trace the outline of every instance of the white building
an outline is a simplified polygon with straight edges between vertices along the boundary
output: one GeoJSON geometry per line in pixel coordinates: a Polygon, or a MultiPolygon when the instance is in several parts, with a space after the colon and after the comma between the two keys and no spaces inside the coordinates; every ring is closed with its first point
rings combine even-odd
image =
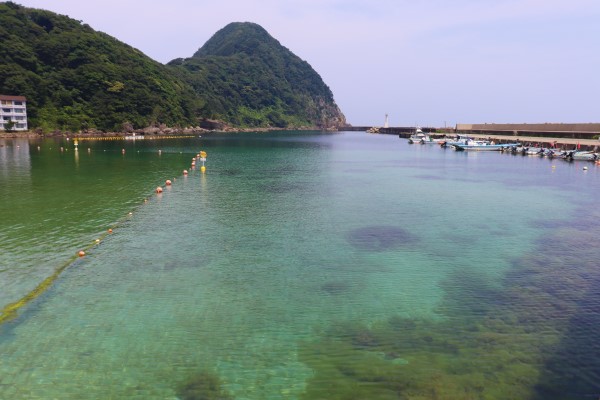
{"type": "Polygon", "coordinates": [[[6,130],[9,126],[9,121],[13,122],[12,130],[19,131],[24,131],[28,129],[26,106],[26,98],[23,96],[18,96],[0,95],[0,130],[6,130]]]}

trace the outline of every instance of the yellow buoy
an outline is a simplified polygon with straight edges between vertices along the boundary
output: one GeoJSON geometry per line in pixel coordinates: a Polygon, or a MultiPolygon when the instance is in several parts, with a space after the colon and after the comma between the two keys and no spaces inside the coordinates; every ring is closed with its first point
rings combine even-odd
{"type": "Polygon", "coordinates": [[[206,171],[206,167],[205,166],[201,166],[200,170],[204,173],[206,171]]]}

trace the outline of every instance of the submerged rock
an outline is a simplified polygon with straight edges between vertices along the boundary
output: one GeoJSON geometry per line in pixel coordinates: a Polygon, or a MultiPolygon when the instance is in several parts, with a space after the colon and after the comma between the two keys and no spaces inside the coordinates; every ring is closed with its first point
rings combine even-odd
{"type": "Polygon", "coordinates": [[[387,226],[366,226],[368,227],[359,228],[352,231],[347,235],[347,240],[352,246],[361,250],[370,251],[384,251],[401,247],[413,244],[417,242],[417,238],[409,232],[399,227],[387,226]]]}
{"type": "Polygon", "coordinates": [[[329,294],[334,295],[342,294],[343,293],[349,291],[350,287],[347,283],[343,282],[333,281],[329,281],[331,282],[327,282],[321,286],[321,290],[329,294]]]}
{"type": "Polygon", "coordinates": [[[219,378],[214,374],[204,371],[195,375],[182,384],[177,391],[178,398],[182,400],[231,400],[234,398],[222,388],[222,384],[219,378]]]}

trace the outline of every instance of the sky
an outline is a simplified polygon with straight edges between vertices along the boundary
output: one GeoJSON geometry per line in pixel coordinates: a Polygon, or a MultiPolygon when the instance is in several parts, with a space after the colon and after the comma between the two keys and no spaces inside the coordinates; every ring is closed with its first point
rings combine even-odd
{"type": "Polygon", "coordinates": [[[176,58],[192,56],[213,34],[231,22],[257,22],[283,45],[311,65],[331,89],[335,99],[349,123],[355,126],[383,126],[387,113],[390,126],[453,126],[458,123],[491,123],[600,122],[600,0],[209,0],[84,0],[12,0],[21,5],[49,10],[79,20],[136,48],[155,60],[164,63],[176,58]]]}

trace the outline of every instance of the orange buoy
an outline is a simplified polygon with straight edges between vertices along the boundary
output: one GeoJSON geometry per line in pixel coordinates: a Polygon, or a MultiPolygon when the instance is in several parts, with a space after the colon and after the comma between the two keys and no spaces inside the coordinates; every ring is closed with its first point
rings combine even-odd
{"type": "Polygon", "coordinates": [[[156,189],[156,193],[160,194],[160,193],[164,192],[163,191],[162,187],[158,186],[156,189]]]}
{"type": "Polygon", "coordinates": [[[85,256],[85,252],[82,250],[78,252],[78,256],[81,257],[85,256]]]}
{"type": "Polygon", "coordinates": [[[167,179],[165,183],[168,187],[169,186],[172,184],[172,181],[167,179]]]}
{"type": "Polygon", "coordinates": [[[109,228],[108,231],[108,233],[112,233],[113,231],[113,230],[109,228]]]}
{"type": "Polygon", "coordinates": [[[183,174],[186,175],[188,174],[188,171],[187,170],[183,170],[183,174]]]}

